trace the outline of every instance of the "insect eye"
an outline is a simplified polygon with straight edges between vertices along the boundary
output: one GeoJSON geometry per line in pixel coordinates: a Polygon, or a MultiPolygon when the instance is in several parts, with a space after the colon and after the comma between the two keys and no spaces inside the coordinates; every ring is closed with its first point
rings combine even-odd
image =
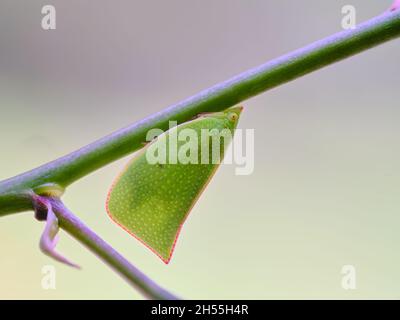
{"type": "Polygon", "coordinates": [[[233,122],[237,120],[238,119],[238,115],[235,113],[231,113],[228,115],[228,119],[233,122]]]}

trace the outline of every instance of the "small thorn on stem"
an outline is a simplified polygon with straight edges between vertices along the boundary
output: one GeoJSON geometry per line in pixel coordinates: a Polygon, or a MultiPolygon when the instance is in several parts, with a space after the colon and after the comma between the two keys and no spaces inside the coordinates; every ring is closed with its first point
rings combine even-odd
{"type": "Polygon", "coordinates": [[[46,225],[42,234],[39,245],[42,252],[47,255],[60,262],[75,268],[80,269],[80,266],[76,265],[60,254],[55,250],[57,244],[59,239],[58,230],[59,232],[58,220],[56,216],[53,211],[50,203],[46,203],[47,209],[46,225]]]}
{"type": "Polygon", "coordinates": [[[400,9],[400,0],[395,0],[393,4],[392,5],[389,10],[391,11],[395,11],[399,9],[400,9]]]}

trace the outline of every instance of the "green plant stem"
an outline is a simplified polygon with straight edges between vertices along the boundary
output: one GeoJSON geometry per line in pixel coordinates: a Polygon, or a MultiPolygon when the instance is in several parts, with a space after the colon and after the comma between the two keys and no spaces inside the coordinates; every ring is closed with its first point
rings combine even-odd
{"type": "Polygon", "coordinates": [[[145,142],[147,131],[153,128],[168,129],[168,120],[175,120],[179,123],[186,122],[198,114],[204,112],[220,111],[277,86],[383,43],[400,36],[400,10],[383,14],[360,25],[355,29],[341,32],[241,74],[229,80],[215,86],[132,125],[103,138],[85,147],[59,159],[28,172],[4,181],[0,182],[0,216],[25,210],[32,209],[32,203],[26,195],[40,185],[51,183],[57,184],[63,188],[90,173],[141,148],[145,142]]]}
{"type": "MultiPolygon", "coordinates": [[[[356,29],[342,32],[317,42],[248,71],[217,85],[126,128],[116,132],[66,156],[35,169],[4,181],[0,182],[0,216],[13,213],[34,209],[36,195],[57,195],[70,184],[90,173],[141,148],[146,141],[146,133],[153,128],[168,129],[168,122],[173,119],[179,123],[188,121],[199,113],[221,111],[256,95],[324,67],[400,36],[400,10],[384,14],[359,25],[356,29]]],[[[92,251],[146,296],[153,299],[175,299],[177,298],[160,287],[136,268],[88,228],[59,201],[51,198],[53,208],[58,218],[61,227],[92,251]]]]}
{"type": "Polygon", "coordinates": [[[80,242],[98,256],[102,260],[110,266],[130,284],[141,292],[147,298],[159,300],[176,300],[178,298],[159,286],[134,266],[108,244],[98,236],[72,213],[64,205],[60,200],[54,199],[49,199],[53,209],[58,219],[59,226],[66,231],[73,237],[80,242]]]}

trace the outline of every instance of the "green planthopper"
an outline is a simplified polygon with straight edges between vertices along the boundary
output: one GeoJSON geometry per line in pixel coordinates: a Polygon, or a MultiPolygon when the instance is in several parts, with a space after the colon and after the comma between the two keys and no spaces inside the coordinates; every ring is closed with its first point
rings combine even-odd
{"type": "Polygon", "coordinates": [[[232,139],[243,107],[233,107],[220,112],[201,114],[195,119],[176,126],[161,134],[145,147],[130,162],[116,180],[109,193],[107,203],[107,212],[113,221],[142,242],[162,259],[166,264],[170,261],[176,242],[183,224],[191,210],[211,179],[223,159],[227,148],[232,139]]]}

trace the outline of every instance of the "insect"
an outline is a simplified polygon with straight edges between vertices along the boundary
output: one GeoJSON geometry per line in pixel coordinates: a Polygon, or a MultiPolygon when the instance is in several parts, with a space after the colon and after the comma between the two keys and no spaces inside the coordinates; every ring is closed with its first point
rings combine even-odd
{"type": "Polygon", "coordinates": [[[159,136],[140,151],[136,157],[132,159],[114,183],[109,193],[107,201],[107,211],[112,220],[143,243],[161,258],[165,263],[169,263],[180,231],[189,213],[216,171],[225,155],[226,149],[231,141],[243,107],[233,107],[221,112],[202,114],[193,120],[176,126],[159,136]]]}

